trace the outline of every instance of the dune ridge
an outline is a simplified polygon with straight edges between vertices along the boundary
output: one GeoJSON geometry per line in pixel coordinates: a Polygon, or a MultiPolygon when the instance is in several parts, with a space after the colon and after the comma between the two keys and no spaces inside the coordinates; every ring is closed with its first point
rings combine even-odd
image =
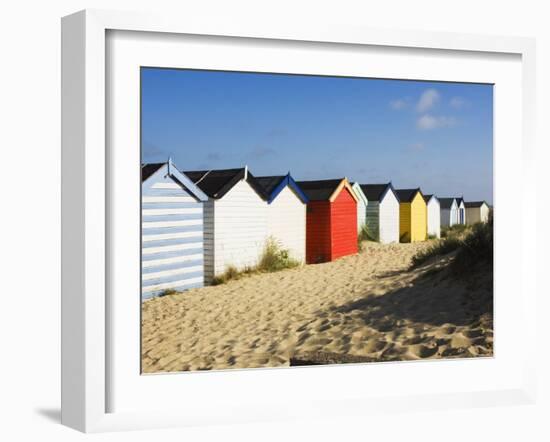
{"type": "Polygon", "coordinates": [[[306,266],[274,273],[255,275],[221,285],[148,300],[142,304],[142,368],[144,373],[199,370],[290,366],[292,360],[309,360],[316,354],[328,354],[331,363],[343,354],[342,362],[365,361],[387,361],[463,357],[493,356],[492,285],[492,268],[483,268],[463,281],[452,278],[445,269],[453,257],[452,253],[411,271],[411,257],[428,243],[392,244],[365,243],[364,250],[357,255],[345,257],[334,262],[306,266]]]}

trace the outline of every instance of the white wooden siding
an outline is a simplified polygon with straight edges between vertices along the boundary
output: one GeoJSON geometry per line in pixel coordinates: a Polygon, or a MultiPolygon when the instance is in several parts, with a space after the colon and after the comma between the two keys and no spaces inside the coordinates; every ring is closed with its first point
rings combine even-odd
{"type": "Polygon", "coordinates": [[[434,235],[438,238],[440,238],[441,219],[441,215],[440,204],[436,198],[431,198],[429,202],[427,207],[428,219],[428,235],[434,235]]]}
{"type": "Polygon", "coordinates": [[[474,224],[478,222],[488,222],[489,214],[489,207],[484,204],[480,207],[466,208],[466,220],[467,224],[474,224]]]}
{"type": "Polygon", "coordinates": [[[489,221],[490,209],[487,205],[484,204],[480,209],[481,222],[487,223],[489,221]]]}
{"type": "Polygon", "coordinates": [[[453,202],[450,209],[445,208],[441,208],[440,227],[450,227],[458,223],[458,214],[456,202],[453,202]]]}
{"type": "Polygon", "coordinates": [[[221,199],[208,201],[205,205],[204,221],[205,237],[205,278],[207,283],[211,283],[214,276],[221,274],[231,265],[239,269],[257,264],[265,245],[267,234],[267,204],[252,188],[245,180],[241,180],[221,199]]]}
{"type": "Polygon", "coordinates": [[[357,217],[358,231],[360,231],[366,223],[367,210],[367,206],[364,201],[360,198],[359,199],[357,205],[357,217]]]}
{"type": "Polygon", "coordinates": [[[358,199],[357,206],[357,224],[358,232],[360,232],[362,228],[366,225],[367,221],[367,206],[368,202],[367,202],[360,186],[356,181],[352,187],[358,199]]]}
{"type": "Polygon", "coordinates": [[[457,216],[456,223],[459,224],[466,224],[466,212],[464,202],[462,201],[460,205],[457,208],[457,216]]]}
{"type": "Polygon", "coordinates": [[[386,243],[399,242],[399,203],[394,193],[390,189],[379,204],[379,237],[381,243],[386,243]]]}
{"type": "Polygon", "coordinates": [[[267,234],[277,240],[284,249],[288,249],[292,257],[300,261],[305,261],[306,238],[306,206],[290,187],[286,186],[268,206],[267,219],[267,234]]]}

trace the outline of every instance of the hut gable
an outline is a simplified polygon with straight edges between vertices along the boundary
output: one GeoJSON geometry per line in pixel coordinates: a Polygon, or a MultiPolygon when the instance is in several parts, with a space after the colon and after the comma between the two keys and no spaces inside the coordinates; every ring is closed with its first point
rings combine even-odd
{"type": "Polygon", "coordinates": [[[243,180],[247,181],[253,190],[260,196],[265,199],[267,197],[263,192],[253,175],[248,171],[248,167],[241,168],[217,170],[185,171],[184,174],[188,176],[209,198],[220,199],[224,197],[236,184],[243,180]]]}
{"type": "Polygon", "coordinates": [[[486,208],[489,208],[488,204],[484,201],[476,201],[474,202],[466,202],[464,203],[466,208],[480,208],[484,205],[488,207],[486,208]]]}
{"type": "Polygon", "coordinates": [[[383,200],[387,194],[387,193],[391,191],[395,194],[395,190],[390,182],[383,184],[361,184],[361,188],[366,197],[368,201],[374,201],[379,202],[383,200]]]}
{"type": "Polygon", "coordinates": [[[345,179],[334,179],[332,180],[302,181],[299,181],[298,184],[304,193],[307,197],[309,201],[330,201],[331,197],[336,193],[339,187],[345,179]]]}
{"type": "Polygon", "coordinates": [[[272,203],[283,190],[287,187],[304,203],[308,203],[308,199],[306,195],[289,173],[287,175],[255,177],[255,181],[259,186],[267,199],[268,203],[272,203]]]}
{"type": "Polygon", "coordinates": [[[182,290],[203,286],[204,282],[203,260],[204,254],[203,227],[203,204],[207,197],[185,176],[176,169],[172,162],[147,164],[142,165],[142,299],[147,299],[158,295],[167,289],[182,290]]]}
{"type": "Polygon", "coordinates": [[[456,200],[455,198],[443,197],[441,198],[439,198],[441,208],[444,209],[449,209],[453,207],[454,206],[456,207],[457,205],[456,200]]]}
{"type": "Polygon", "coordinates": [[[415,188],[417,189],[402,189],[396,190],[397,195],[400,202],[403,202],[410,203],[420,194],[421,197],[424,198],[419,188],[415,188]]]}

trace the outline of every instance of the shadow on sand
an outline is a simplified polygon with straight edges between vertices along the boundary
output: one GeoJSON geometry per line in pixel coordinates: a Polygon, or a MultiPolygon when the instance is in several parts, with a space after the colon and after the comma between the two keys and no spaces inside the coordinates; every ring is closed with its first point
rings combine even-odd
{"type": "Polygon", "coordinates": [[[458,326],[470,324],[479,321],[480,317],[486,314],[492,314],[493,306],[492,267],[484,267],[472,274],[460,279],[454,277],[445,269],[436,269],[429,267],[420,272],[418,276],[407,286],[378,296],[368,295],[361,299],[335,307],[330,311],[344,314],[352,312],[359,315],[366,325],[383,332],[391,331],[399,320],[406,320],[427,325],[438,326],[449,323],[458,326]]]}

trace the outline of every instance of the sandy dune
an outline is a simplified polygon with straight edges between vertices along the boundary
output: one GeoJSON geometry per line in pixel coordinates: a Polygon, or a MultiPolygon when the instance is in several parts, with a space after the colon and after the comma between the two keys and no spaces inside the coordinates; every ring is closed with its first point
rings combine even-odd
{"type": "Polygon", "coordinates": [[[291,358],[325,352],[382,361],[433,358],[491,356],[493,351],[492,292],[492,272],[489,268],[465,281],[457,281],[449,276],[445,266],[451,256],[412,271],[408,270],[411,258],[419,248],[426,247],[426,243],[383,245],[368,242],[363,252],[331,263],[312,265],[276,273],[256,275],[222,285],[144,301],[142,308],[142,365],[144,373],[193,370],[288,366],[291,358]]]}

